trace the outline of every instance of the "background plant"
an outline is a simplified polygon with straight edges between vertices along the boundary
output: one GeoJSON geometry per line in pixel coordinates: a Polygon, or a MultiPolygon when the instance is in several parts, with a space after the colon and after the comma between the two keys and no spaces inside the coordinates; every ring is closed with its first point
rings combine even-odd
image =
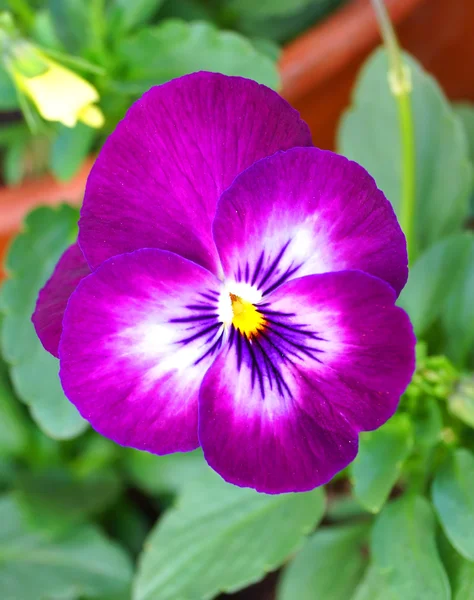
{"type": "MultiPolygon", "coordinates": [[[[43,122],[32,132],[27,124],[16,120],[0,129],[0,147],[3,151],[3,177],[7,184],[16,184],[26,176],[48,169],[59,179],[66,180],[73,176],[88,154],[98,149],[131,104],[151,86],[196,70],[208,70],[249,77],[274,88],[279,86],[276,64],[281,44],[311,25],[345,0],[286,0],[255,2],[247,0],[65,0],[10,0],[0,2],[0,9],[10,9],[22,36],[36,45],[53,59],[74,70],[93,84],[99,92],[101,108],[106,116],[105,126],[99,131],[80,123],[72,128],[57,124],[43,122]]],[[[21,108],[18,96],[0,58],[0,111],[17,111],[21,108]]]]}
{"type": "Polygon", "coordinates": [[[400,126],[399,100],[386,76],[393,67],[385,51],[379,50],[365,64],[339,131],[339,150],[367,167],[402,217],[405,174],[415,177],[409,190],[413,220],[410,280],[399,301],[410,314],[418,337],[417,370],[395,416],[377,431],[361,434],[360,452],[353,464],[327,485],[310,493],[267,496],[226,484],[207,467],[200,452],[160,457],[121,448],[94,433],[66,400],[57,381],[57,361],[42,349],[30,322],[36,296],[63,250],[76,238],[77,210],[70,207],[39,208],[28,216],[23,231],[12,244],[6,264],[11,277],[1,288],[0,447],[0,587],[4,600],[76,599],[190,600],[215,598],[221,591],[236,591],[263,578],[268,571],[283,567],[277,586],[277,600],[419,600],[464,600],[474,597],[474,238],[470,225],[472,217],[474,140],[474,106],[449,104],[436,82],[409,55],[399,57],[411,84],[406,89],[414,152],[405,153],[400,126]],[[414,162],[407,172],[406,159],[414,162]]]}

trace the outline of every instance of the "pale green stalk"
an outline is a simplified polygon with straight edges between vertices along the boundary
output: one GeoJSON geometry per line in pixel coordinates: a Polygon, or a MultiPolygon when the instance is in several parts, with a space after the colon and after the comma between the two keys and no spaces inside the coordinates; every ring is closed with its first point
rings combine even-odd
{"type": "Polygon", "coordinates": [[[401,197],[400,223],[406,237],[410,263],[415,255],[415,214],[416,192],[416,167],[415,138],[411,98],[412,87],[409,67],[404,62],[393,27],[386,9],[384,0],[372,0],[373,5],[389,59],[389,71],[388,78],[391,91],[397,101],[401,142],[402,182],[401,197]]]}

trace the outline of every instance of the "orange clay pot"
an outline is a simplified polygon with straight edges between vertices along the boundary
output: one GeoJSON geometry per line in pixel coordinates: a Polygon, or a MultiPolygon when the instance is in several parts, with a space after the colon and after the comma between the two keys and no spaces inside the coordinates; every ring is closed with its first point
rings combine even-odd
{"type": "MultiPolygon", "coordinates": [[[[282,93],[300,112],[311,128],[315,145],[333,150],[337,124],[343,110],[348,106],[352,88],[360,66],[380,40],[376,20],[369,0],[352,0],[328,18],[286,46],[281,59],[282,93]]],[[[385,0],[403,46],[418,58],[439,81],[449,97],[453,99],[474,99],[474,0],[385,0]]],[[[57,183],[50,175],[22,184],[16,188],[0,188],[0,266],[10,239],[19,231],[23,219],[28,211],[40,204],[56,205],[63,201],[80,202],[92,160],[88,160],[77,176],[67,183],[57,183]]]]}

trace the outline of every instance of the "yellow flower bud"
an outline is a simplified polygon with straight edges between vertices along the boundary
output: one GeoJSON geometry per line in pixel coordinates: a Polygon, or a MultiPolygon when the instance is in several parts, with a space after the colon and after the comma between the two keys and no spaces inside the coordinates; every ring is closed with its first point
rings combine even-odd
{"type": "Polygon", "coordinates": [[[11,61],[10,69],[20,90],[32,100],[41,116],[47,121],[57,121],[68,127],[74,127],[79,120],[92,127],[99,128],[104,124],[104,116],[98,107],[93,104],[99,100],[99,95],[96,89],[87,81],[72,71],[46,57],[38,50],[34,49],[35,57],[41,59],[44,67],[41,73],[30,76],[15,66],[15,60],[11,61]]]}

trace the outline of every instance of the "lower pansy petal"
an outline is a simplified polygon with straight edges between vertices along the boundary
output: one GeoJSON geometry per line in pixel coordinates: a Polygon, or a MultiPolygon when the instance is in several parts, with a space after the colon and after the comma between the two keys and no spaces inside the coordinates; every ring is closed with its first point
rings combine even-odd
{"type": "Polygon", "coordinates": [[[51,277],[40,292],[32,319],[37,334],[45,349],[58,358],[58,348],[62,330],[63,316],[70,296],[82,279],[92,273],[78,245],[73,243],[64,253],[60,259],[51,277]]]}
{"type": "Polygon", "coordinates": [[[214,237],[226,278],[254,286],[264,295],[268,295],[279,285],[292,278],[313,274],[346,270],[360,270],[376,276],[388,282],[399,295],[408,277],[406,242],[391,205],[376,185],[372,177],[360,165],[334,153],[313,148],[294,148],[259,161],[238,176],[220,198],[213,226],[214,237]]]}
{"type": "Polygon", "coordinates": [[[208,270],[172,253],[153,249],[144,249],[109,259],[93,273],[84,279],[70,298],[64,319],[60,348],[60,377],[66,395],[96,430],[120,444],[159,454],[192,450],[198,446],[197,426],[198,392],[204,375],[224,341],[224,329],[217,317],[220,283],[208,270]]]}
{"type": "Polygon", "coordinates": [[[392,416],[413,373],[415,338],[407,315],[394,305],[395,295],[391,287],[380,280],[357,270],[294,278],[255,306],[261,317],[258,331],[252,335],[243,335],[231,325],[228,344],[206,374],[200,393],[199,436],[207,461],[227,481],[269,493],[306,491],[324,483],[353,460],[357,452],[358,431],[375,429],[392,416]]]}

